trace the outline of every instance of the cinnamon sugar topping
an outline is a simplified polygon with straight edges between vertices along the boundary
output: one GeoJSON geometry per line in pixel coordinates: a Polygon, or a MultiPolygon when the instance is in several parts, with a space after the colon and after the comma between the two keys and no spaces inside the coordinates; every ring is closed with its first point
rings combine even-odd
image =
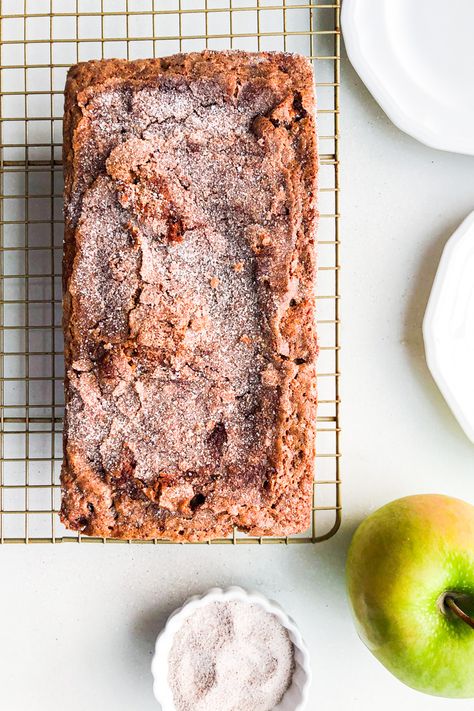
{"type": "Polygon", "coordinates": [[[311,467],[308,458],[293,462],[293,449],[311,453],[315,397],[312,384],[316,351],[312,311],[314,188],[314,135],[311,70],[304,59],[283,55],[208,52],[159,60],[90,62],[71,69],[68,80],[65,125],[66,214],[65,283],[65,330],[67,382],[62,518],[70,527],[99,536],[198,538],[227,533],[235,523],[249,530],[288,530],[307,525],[311,504],[311,467]],[[292,104],[296,84],[307,113],[303,119],[276,128],[268,118],[292,104]],[[310,305],[296,335],[286,317],[291,292],[310,305]],[[298,409],[299,425],[281,447],[281,408],[298,409]],[[270,362],[275,365],[275,384],[261,379],[270,362]],[[274,485],[271,500],[266,481],[276,477],[287,494],[274,485]]]}

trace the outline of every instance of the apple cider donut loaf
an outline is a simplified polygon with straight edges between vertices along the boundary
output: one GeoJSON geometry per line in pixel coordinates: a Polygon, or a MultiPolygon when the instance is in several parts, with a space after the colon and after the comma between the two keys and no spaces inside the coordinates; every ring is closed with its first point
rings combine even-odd
{"type": "Polygon", "coordinates": [[[65,94],[64,151],[65,193],[64,318],[66,373],[66,404],[61,519],[69,528],[100,537],[204,540],[229,534],[234,526],[253,535],[288,535],[304,530],[310,525],[316,420],[315,364],[317,349],[314,318],[316,157],[314,84],[310,62],[299,56],[284,53],[206,52],[156,59],[90,61],[70,69],[65,94]]]}

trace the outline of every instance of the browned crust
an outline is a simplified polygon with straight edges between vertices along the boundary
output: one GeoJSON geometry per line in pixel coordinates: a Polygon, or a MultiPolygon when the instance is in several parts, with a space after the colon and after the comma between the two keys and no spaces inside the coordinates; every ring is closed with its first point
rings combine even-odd
{"type": "MultiPolygon", "coordinates": [[[[314,246],[317,161],[316,152],[314,87],[311,66],[307,60],[296,55],[274,53],[206,52],[130,62],[119,59],[81,63],[71,68],[66,85],[63,158],[64,162],[66,218],[63,270],[65,358],[67,372],[71,365],[71,353],[81,334],[76,332],[71,314],[71,299],[69,284],[74,264],[77,216],[70,205],[79,205],[86,186],[81,173],[80,150],[88,133],[87,101],[90,97],[111,87],[125,84],[133,88],[152,83],[163,74],[188,78],[218,77],[232,97],[237,85],[250,79],[278,87],[282,100],[269,116],[262,117],[257,129],[266,140],[278,141],[280,133],[290,133],[297,158],[290,167],[290,181],[294,208],[301,217],[296,240],[295,259],[290,267],[299,281],[304,298],[295,306],[284,304],[270,324],[275,344],[284,339],[289,351],[287,358],[276,357],[268,379],[276,379],[280,397],[278,405],[278,433],[273,452],[270,492],[264,507],[238,507],[238,491],[232,512],[199,509],[190,515],[157,516],[156,506],[143,504],[142,500],[126,501],[127,516],[118,517],[113,529],[100,513],[111,499],[112,493],[96,473],[68,444],[67,420],[64,438],[64,460],[62,474],[63,499],[61,517],[65,525],[89,535],[122,538],[167,538],[177,540],[204,540],[228,535],[234,525],[252,535],[289,535],[305,530],[310,522],[316,427],[316,360],[317,352],[314,312],[314,292],[315,270],[314,246]],[[295,120],[293,104],[296,91],[301,104],[302,114],[295,120]],[[91,517],[86,508],[87,501],[95,505],[96,514],[91,517]]],[[[66,403],[70,395],[70,386],[66,377],[66,403]]],[[[115,500],[115,510],[121,512],[121,501],[115,500]]]]}

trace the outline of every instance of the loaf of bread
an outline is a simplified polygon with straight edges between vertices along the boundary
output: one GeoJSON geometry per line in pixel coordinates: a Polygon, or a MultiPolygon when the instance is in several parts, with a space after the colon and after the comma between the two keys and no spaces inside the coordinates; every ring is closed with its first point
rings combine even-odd
{"type": "Polygon", "coordinates": [[[64,145],[65,204],[64,313],[66,403],[61,518],[66,526],[87,535],[120,538],[202,540],[228,535],[235,528],[259,536],[295,534],[310,526],[316,425],[315,363],[317,352],[314,315],[316,155],[314,86],[311,65],[305,58],[291,54],[208,51],[132,62],[116,59],[80,63],[69,70],[65,96],[64,145]]]}

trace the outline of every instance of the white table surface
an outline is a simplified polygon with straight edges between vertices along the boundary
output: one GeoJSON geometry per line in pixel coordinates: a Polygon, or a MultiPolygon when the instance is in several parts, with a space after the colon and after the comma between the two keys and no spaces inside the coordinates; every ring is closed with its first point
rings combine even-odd
{"type": "Polygon", "coordinates": [[[237,584],[256,589],[278,600],[301,626],[312,656],[314,679],[309,710],[334,711],[473,709],[473,701],[450,701],[423,696],[401,685],[373,659],[356,636],[344,595],[344,564],[347,547],[355,527],[367,513],[395,497],[418,492],[441,492],[474,500],[474,449],[458,427],[432,381],[424,361],[421,333],[422,317],[440,253],[448,236],[474,206],[474,158],[434,151],[415,142],[392,126],[344,61],[342,105],[343,253],[343,429],[344,519],[342,529],[332,541],[316,546],[218,546],[214,547],[62,545],[54,546],[4,546],[0,551],[0,707],[6,711],[151,711],[157,707],[152,697],[149,667],[154,639],[168,613],[188,595],[215,585],[237,584]]]}

